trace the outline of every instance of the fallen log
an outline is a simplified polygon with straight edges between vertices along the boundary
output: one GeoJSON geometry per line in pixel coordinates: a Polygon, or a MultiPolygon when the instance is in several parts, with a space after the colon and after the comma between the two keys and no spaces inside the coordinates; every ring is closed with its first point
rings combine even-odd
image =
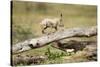
{"type": "MultiPolygon", "coordinates": [[[[74,50],[74,52],[81,51],[82,50],[87,46],[92,44],[96,46],[97,45],[97,41],[92,41],[84,40],[86,41],[82,40],[84,41],[78,40],[74,40],[76,39],[70,40],[69,41],[65,39],[62,40],[54,42],[53,43],[51,46],[53,47],[64,51],[67,52],[67,50],[75,49],[74,50]]],[[[94,46],[94,48],[95,48],[95,47],[94,46]]]]}
{"type": "Polygon", "coordinates": [[[23,42],[18,43],[14,45],[12,45],[12,51],[13,53],[17,53],[25,51],[32,49],[41,47],[48,44],[49,43],[56,41],[61,40],[65,38],[78,37],[88,37],[92,36],[97,35],[97,27],[95,26],[90,27],[88,28],[89,27],[81,28],[73,28],[69,29],[59,30],[54,33],[52,33],[48,35],[46,35],[39,37],[27,40],[26,40],[23,42]]]}
{"type": "Polygon", "coordinates": [[[70,63],[75,62],[82,62],[86,61],[84,62],[89,61],[97,61],[98,60],[97,57],[97,42],[95,41],[88,43],[87,44],[82,50],[78,50],[76,53],[71,56],[66,56],[62,58],[65,60],[66,60],[66,62],[72,62],[70,63]],[[70,60],[71,61],[69,61],[69,60],[70,60]]]}

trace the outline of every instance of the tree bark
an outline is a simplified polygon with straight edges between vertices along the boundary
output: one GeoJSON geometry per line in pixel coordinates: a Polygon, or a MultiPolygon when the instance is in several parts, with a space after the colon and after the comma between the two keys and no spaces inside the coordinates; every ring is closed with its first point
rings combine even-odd
{"type": "MultiPolygon", "coordinates": [[[[64,39],[65,40],[61,40],[53,43],[51,46],[58,49],[65,51],[69,50],[74,49],[74,52],[80,51],[84,49],[85,47],[91,45],[89,46],[94,45],[96,46],[97,45],[97,41],[95,40],[96,41],[92,41],[84,40],[86,41],[77,40],[73,39],[75,40],[70,40],[68,41],[64,39]]],[[[94,48],[96,49],[95,46],[94,48]]]]}
{"type": "Polygon", "coordinates": [[[17,53],[25,51],[32,49],[41,47],[46,45],[52,42],[53,42],[67,38],[76,37],[88,37],[92,36],[97,35],[97,27],[95,26],[91,26],[93,27],[78,28],[73,28],[69,29],[59,30],[54,33],[52,33],[48,35],[46,35],[39,37],[27,40],[26,40],[23,42],[18,43],[14,45],[12,45],[12,51],[13,53],[17,53]]]}

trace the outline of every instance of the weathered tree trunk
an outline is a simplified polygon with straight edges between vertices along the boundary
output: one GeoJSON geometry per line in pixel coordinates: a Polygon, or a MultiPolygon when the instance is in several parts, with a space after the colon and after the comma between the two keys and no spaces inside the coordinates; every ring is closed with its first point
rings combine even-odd
{"type": "Polygon", "coordinates": [[[17,53],[32,49],[41,47],[42,46],[47,45],[49,43],[56,41],[61,40],[65,38],[78,37],[88,37],[93,36],[97,34],[97,27],[95,26],[88,28],[84,27],[86,28],[73,28],[69,29],[59,30],[54,33],[47,35],[46,35],[39,37],[27,40],[26,40],[23,42],[18,43],[12,46],[12,49],[13,53],[17,53]]]}
{"type": "MultiPolygon", "coordinates": [[[[76,39],[72,40],[68,40],[70,41],[63,39],[65,40],[56,41],[58,42],[53,42],[53,44],[51,46],[58,49],[65,51],[67,51],[68,48],[68,50],[71,49],[69,50],[74,49],[74,52],[80,51],[84,49],[86,46],[91,45],[89,46],[93,45],[97,46],[97,41],[95,40],[96,41],[91,41],[85,40],[87,41],[75,40],[76,39]]],[[[95,46],[94,48],[96,49],[95,46]]]]}
{"type": "MultiPolygon", "coordinates": [[[[64,59],[69,61],[70,59],[71,62],[75,62],[79,61],[80,63],[81,58],[83,62],[83,60],[88,61],[97,61],[97,43],[98,42],[94,41],[91,42],[88,41],[83,43],[88,43],[84,46],[85,47],[81,49],[83,50],[78,50],[75,54],[69,57],[67,56],[63,57],[64,59]]],[[[76,46],[79,45],[78,43],[76,46]]],[[[79,41],[79,43],[80,43],[80,42],[79,41]]]]}

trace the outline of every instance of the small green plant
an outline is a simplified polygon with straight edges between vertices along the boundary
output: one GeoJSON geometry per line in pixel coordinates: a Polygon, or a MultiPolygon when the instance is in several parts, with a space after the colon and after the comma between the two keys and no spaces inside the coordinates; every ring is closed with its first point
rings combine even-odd
{"type": "Polygon", "coordinates": [[[49,47],[48,49],[47,47],[47,52],[46,50],[45,54],[48,58],[49,60],[53,60],[63,57],[61,56],[66,56],[66,53],[62,52],[58,53],[60,52],[51,52],[49,47]]]}

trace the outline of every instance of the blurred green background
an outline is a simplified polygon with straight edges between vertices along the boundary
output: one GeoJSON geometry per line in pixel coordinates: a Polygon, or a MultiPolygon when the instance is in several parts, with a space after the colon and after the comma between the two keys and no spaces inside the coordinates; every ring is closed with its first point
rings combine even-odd
{"type": "MultiPolygon", "coordinates": [[[[12,6],[12,17],[11,15],[12,19],[12,40],[13,44],[23,41],[27,39],[28,39],[41,36],[44,35],[41,32],[41,28],[39,23],[45,18],[52,18],[59,17],[62,12],[63,15],[63,22],[62,22],[66,28],[81,27],[86,27],[93,26],[97,25],[97,7],[93,5],[84,5],[68,4],[63,4],[51,3],[47,3],[33,2],[17,1],[13,1],[12,6]]],[[[44,51],[48,48],[46,47],[50,47],[51,50],[52,51],[56,52],[56,51],[60,52],[60,50],[53,48],[49,45],[41,48],[39,48],[35,49],[21,53],[23,54],[36,55],[40,55],[44,54],[44,51]]],[[[96,37],[92,37],[92,39],[96,39],[96,37]]]]}

